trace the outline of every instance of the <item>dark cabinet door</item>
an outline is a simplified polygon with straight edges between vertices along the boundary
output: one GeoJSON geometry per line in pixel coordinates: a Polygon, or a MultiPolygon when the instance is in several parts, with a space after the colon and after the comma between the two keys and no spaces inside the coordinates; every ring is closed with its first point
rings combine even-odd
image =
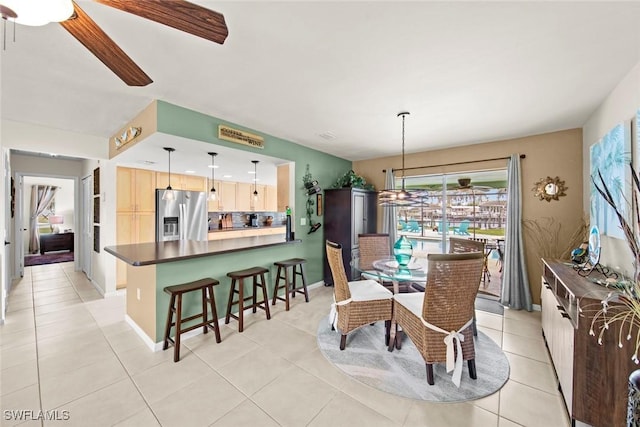
{"type": "MultiPolygon", "coordinates": [[[[351,258],[358,255],[358,234],[376,233],[377,199],[377,193],[373,191],[347,188],[325,190],[324,235],[325,239],[338,243],[342,246],[342,256],[348,280],[353,280],[356,272],[350,267],[351,258]]],[[[324,260],[324,282],[328,285],[334,283],[325,253],[324,260]]]]}

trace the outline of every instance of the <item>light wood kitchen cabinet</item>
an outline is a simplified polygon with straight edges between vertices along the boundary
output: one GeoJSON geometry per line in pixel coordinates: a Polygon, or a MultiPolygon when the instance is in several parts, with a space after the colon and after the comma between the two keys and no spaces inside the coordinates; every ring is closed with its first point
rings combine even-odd
{"type": "Polygon", "coordinates": [[[274,212],[278,211],[278,191],[276,186],[267,185],[265,188],[265,203],[264,210],[270,212],[274,212]]]}
{"type": "MultiPolygon", "coordinates": [[[[171,173],[171,185],[172,189],[177,190],[200,191],[207,191],[207,181],[205,177],[191,175],[177,174],[171,173]]],[[[156,188],[165,189],[169,184],[169,174],[162,172],[156,172],[156,188]]]]}
{"type": "Polygon", "coordinates": [[[252,210],[253,203],[252,202],[254,188],[252,184],[239,182],[236,185],[236,204],[235,211],[248,211],[252,210]]]}
{"type": "Polygon", "coordinates": [[[219,211],[232,211],[237,210],[236,203],[236,182],[226,181],[220,181],[219,186],[220,187],[216,187],[219,193],[219,211]]]}
{"type": "MultiPolygon", "coordinates": [[[[221,188],[220,181],[215,180],[214,183],[214,187],[216,190],[216,200],[211,200],[209,199],[211,187],[207,188],[206,193],[207,191],[207,198],[208,202],[207,203],[209,212],[213,212],[220,211],[220,206],[221,188]]],[[[208,184],[210,186],[210,180],[208,184]]]]}
{"type": "Polygon", "coordinates": [[[155,173],[152,171],[140,169],[117,167],[117,195],[116,208],[117,212],[155,211],[155,173]]]}
{"type": "Polygon", "coordinates": [[[207,191],[207,179],[203,177],[191,175],[183,175],[183,180],[181,189],[189,191],[207,191]]]}
{"type": "Polygon", "coordinates": [[[252,190],[250,200],[251,206],[253,211],[265,211],[266,199],[266,185],[256,185],[255,189],[258,193],[257,200],[254,195],[252,190]]]}
{"type": "Polygon", "coordinates": [[[288,205],[290,205],[290,197],[289,193],[290,187],[290,167],[288,164],[277,166],[277,202],[276,211],[281,212],[285,212],[288,205]]]}

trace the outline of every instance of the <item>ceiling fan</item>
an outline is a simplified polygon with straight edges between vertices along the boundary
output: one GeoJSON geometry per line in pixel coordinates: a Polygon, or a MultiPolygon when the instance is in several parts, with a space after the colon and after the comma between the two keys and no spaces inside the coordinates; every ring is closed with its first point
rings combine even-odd
{"type": "MultiPolygon", "coordinates": [[[[145,86],[154,82],[73,0],[46,0],[46,4],[40,0],[0,0],[0,14],[3,19],[12,19],[21,24],[22,7],[27,3],[38,3],[37,8],[41,11],[53,3],[63,4],[68,7],[67,18],[61,18],[60,24],[73,36],[129,86],[145,86]]],[[[223,45],[228,35],[228,31],[225,20],[222,14],[184,0],[93,0],[99,3],[154,21],[223,45]]],[[[30,25],[40,25],[56,20],[52,20],[30,25]]]]}

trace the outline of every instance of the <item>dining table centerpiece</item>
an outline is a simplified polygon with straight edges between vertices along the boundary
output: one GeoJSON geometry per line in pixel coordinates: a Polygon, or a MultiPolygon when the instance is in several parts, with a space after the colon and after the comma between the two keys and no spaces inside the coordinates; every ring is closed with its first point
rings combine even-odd
{"type": "MultiPolygon", "coordinates": [[[[628,219],[618,204],[602,174],[598,171],[597,176],[591,176],[591,180],[597,192],[614,211],[633,257],[633,276],[629,278],[608,278],[605,282],[605,286],[611,289],[605,298],[600,302],[600,306],[592,320],[589,334],[597,338],[598,344],[602,345],[608,331],[617,330],[618,347],[622,349],[627,342],[632,350],[630,357],[636,365],[640,364],[640,239],[638,233],[640,229],[640,214],[638,202],[640,198],[640,178],[630,162],[633,189],[631,196],[632,213],[628,219]]],[[[629,375],[627,413],[627,426],[640,426],[640,369],[636,369],[629,375]]]]}

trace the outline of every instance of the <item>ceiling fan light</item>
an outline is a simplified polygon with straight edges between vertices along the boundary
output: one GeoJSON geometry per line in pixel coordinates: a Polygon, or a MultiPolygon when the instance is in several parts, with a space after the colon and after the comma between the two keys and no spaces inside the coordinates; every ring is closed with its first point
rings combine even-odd
{"type": "Polygon", "coordinates": [[[74,7],[71,0],[3,0],[3,4],[5,4],[16,12],[17,16],[15,20],[16,23],[29,26],[40,26],[45,25],[51,22],[60,22],[68,19],[74,14],[74,7]]]}

